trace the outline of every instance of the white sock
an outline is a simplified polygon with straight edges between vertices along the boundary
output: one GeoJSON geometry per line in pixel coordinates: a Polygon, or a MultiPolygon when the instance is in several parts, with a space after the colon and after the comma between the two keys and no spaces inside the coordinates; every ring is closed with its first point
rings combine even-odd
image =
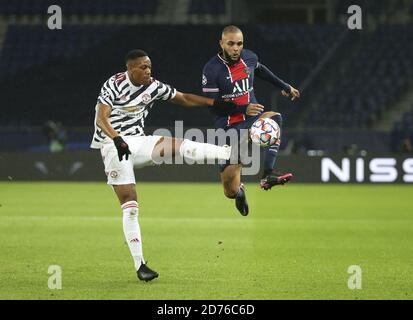
{"type": "Polygon", "coordinates": [[[193,160],[196,162],[201,162],[201,163],[205,160],[226,160],[230,159],[231,153],[231,147],[227,146],[219,146],[212,144],[195,142],[185,138],[180,147],[179,151],[181,156],[185,158],[193,160]]]}
{"type": "Polygon", "coordinates": [[[138,222],[138,203],[135,201],[128,201],[121,206],[123,213],[123,229],[126,241],[127,242],[132,256],[134,261],[136,270],[138,270],[141,264],[145,262],[143,258],[142,245],[142,241],[139,223],[138,222]]]}

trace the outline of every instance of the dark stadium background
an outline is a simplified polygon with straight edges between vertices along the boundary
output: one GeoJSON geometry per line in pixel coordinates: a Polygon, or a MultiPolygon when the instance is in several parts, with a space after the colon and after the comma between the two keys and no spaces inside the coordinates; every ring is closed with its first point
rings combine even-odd
{"type": "MultiPolygon", "coordinates": [[[[245,47],[257,52],[260,60],[282,78],[301,89],[303,98],[293,102],[282,97],[277,89],[258,79],[255,85],[257,98],[269,110],[276,110],[284,114],[284,125],[281,164],[292,164],[305,169],[312,164],[305,161],[306,157],[336,157],[339,165],[342,157],[366,157],[366,171],[369,159],[377,157],[396,157],[398,169],[413,150],[413,1],[309,0],[282,1],[216,0],[211,1],[191,0],[170,1],[162,0],[94,0],[36,0],[0,0],[0,90],[2,98],[0,124],[0,179],[78,179],[105,180],[98,170],[86,170],[88,164],[98,159],[97,153],[87,150],[93,130],[94,107],[101,85],[109,76],[124,69],[123,56],[132,48],[142,48],[148,52],[153,62],[153,76],[174,86],[180,91],[200,94],[202,67],[219,49],[218,42],[222,28],[228,24],[237,24],[244,31],[245,47]],[[34,165],[40,161],[52,162],[54,167],[60,160],[58,153],[64,153],[60,157],[83,163],[85,167],[74,176],[63,172],[46,175],[34,165]],[[354,3],[362,8],[363,30],[350,30],[347,25],[348,7],[354,3]],[[59,5],[63,13],[62,30],[50,30],[47,26],[49,5],[59,5]],[[59,140],[51,148],[50,136],[59,140]]],[[[206,109],[187,109],[166,103],[156,103],[146,123],[148,133],[158,127],[173,128],[175,120],[183,120],[185,128],[198,127],[204,129],[212,127],[212,117],[206,109]]],[[[150,176],[156,180],[168,179],[163,170],[150,176]]],[[[314,181],[311,177],[302,177],[298,181],[314,181]]],[[[199,170],[216,173],[213,167],[199,170]]],[[[185,170],[178,175],[185,178],[185,170]]]]}
{"type": "MultiPolygon", "coordinates": [[[[151,320],[160,318],[157,306],[192,306],[202,311],[201,305],[254,305],[257,309],[250,319],[263,319],[264,305],[274,314],[274,299],[332,300],[413,299],[413,262],[413,0],[0,0],[0,300],[117,299],[150,300],[131,306],[140,319],[143,311],[149,312],[151,320]],[[225,197],[216,165],[168,165],[149,167],[135,171],[145,259],[161,276],[150,283],[138,282],[122,229],[122,211],[112,189],[107,184],[100,152],[90,149],[96,100],[102,84],[113,74],[124,70],[124,56],[130,49],[141,48],[148,52],[153,64],[153,76],[185,92],[201,94],[202,67],[219,50],[220,31],[228,24],[238,25],[244,33],[245,47],[257,53],[259,60],[283,79],[301,90],[301,98],[292,101],[281,96],[279,90],[257,78],[255,83],[256,97],[268,109],[283,113],[284,125],[281,150],[277,160],[278,170],[294,173],[294,179],[265,193],[260,187],[260,175],[243,176],[250,212],[241,217],[232,200],[225,197]],[[50,30],[48,8],[57,4],[63,12],[62,29],[50,30]],[[359,5],[362,11],[362,30],[348,28],[350,5],[359,5]]],[[[191,110],[164,102],[156,102],[145,124],[148,135],[157,128],[173,128],[176,121],[183,121],[185,129],[198,128],[205,131],[212,126],[212,117],[207,109],[198,108],[191,110]]]]}

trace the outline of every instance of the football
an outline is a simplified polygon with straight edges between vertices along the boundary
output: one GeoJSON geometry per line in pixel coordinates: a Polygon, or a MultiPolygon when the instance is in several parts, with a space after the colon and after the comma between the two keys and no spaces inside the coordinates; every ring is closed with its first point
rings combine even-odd
{"type": "Polygon", "coordinates": [[[281,131],[279,125],[273,119],[269,118],[259,119],[253,123],[250,131],[250,135],[252,142],[262,147],[269,147],[280,141],[280,135],[281,131]]]}

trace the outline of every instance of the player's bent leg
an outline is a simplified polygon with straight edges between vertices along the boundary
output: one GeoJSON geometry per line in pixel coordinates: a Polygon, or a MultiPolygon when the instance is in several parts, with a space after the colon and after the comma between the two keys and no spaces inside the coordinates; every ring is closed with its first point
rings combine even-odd
{"type": "Polygon", "coordinates": [[[241,182],[241,172],[242,166],[239,164],[235,165],[227,165],[221,174],[221,179],[224,189],[224,193],[226,197],[231,199],[235,199],[235,203],[237,208],[240,213],[244,216],[248,215],[249,211],[249,207],[246,198],[245,190],[244,186],[241,182]]]}
{"type": "Polygon", "coordinates": [[[183,157],[194,161],[198,163],[203,163],[207,160],[228,160],[231,155],[231,146],[219,146],[212,144],[195,142],[187,139],[181,139],[166,137],[162,137],[155,146],[152,152],[152,157],[154,161],[160,163],[172,156],[179,154],[183,157]]]}
{"type": "Polygon", "coordinates": [[[239,187],[241,183],[241,171],[242,167],[239,163],[235,165],[228,165],[223,171],[220,176],[221,176],[221,181],[223,185],[224,191],[224,193],[226,197],[231,199],[235,199],[237,192],[238,194],[239,187]]]}
{"type": "Polygon", "coordinates": [[[164,162],[170,158],[171,157],[175,155],[175,150],[180,147],[179,146],[182,140],[180,139],[173,138],[167,137],[161,137],[156,144],[153,149],[152,154],[152,158],[155,163],[160,163],[164,162]]]}
{"type": "MultiPolygon", "coordinates": [[[[270,190],[273,186],[278,185],[283,185],[291,180],[294,174],[287,172],[288,173],[283,173],[275,170],[276,162],[280,146],[280,143],[276,143],[265,151],[263,176],[261,180],[260,185],[263,190],[270,190]]],[[[269,111],[271,112],[266,112],[261,115],[260,118],[270,118],[274,120],[279,126],[281,130],[282,126],[282,116],[279,112],[269,111]]]]}
{"type": "Polygon", "coordinates": [[[144,260],[142,246],[142,240],[140,226],[138,220],[139,208],[135,186],[135,184],[127,184],[125,185],[113,185],[113,188],[120,202],[123,214],[123,227],[124,235],[134,261],[136,271],[139,279],[145,281],[149,281],[158,277],[158,273],[147,267],[144,260]]]}

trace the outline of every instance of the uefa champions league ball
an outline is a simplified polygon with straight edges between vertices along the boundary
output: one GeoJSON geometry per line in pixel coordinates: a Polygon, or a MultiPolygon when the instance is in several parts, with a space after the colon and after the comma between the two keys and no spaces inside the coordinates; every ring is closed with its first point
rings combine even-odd
{"type": "Polygon", "coordinates": [[[279,125],[273,119],[269,118],[265,118],[263,119],[259,119],[254,122],[250,130],[250,135],[252,142],[262,147],[269,147],[277,143],[279,143],[281,131],[279,125]]]}

